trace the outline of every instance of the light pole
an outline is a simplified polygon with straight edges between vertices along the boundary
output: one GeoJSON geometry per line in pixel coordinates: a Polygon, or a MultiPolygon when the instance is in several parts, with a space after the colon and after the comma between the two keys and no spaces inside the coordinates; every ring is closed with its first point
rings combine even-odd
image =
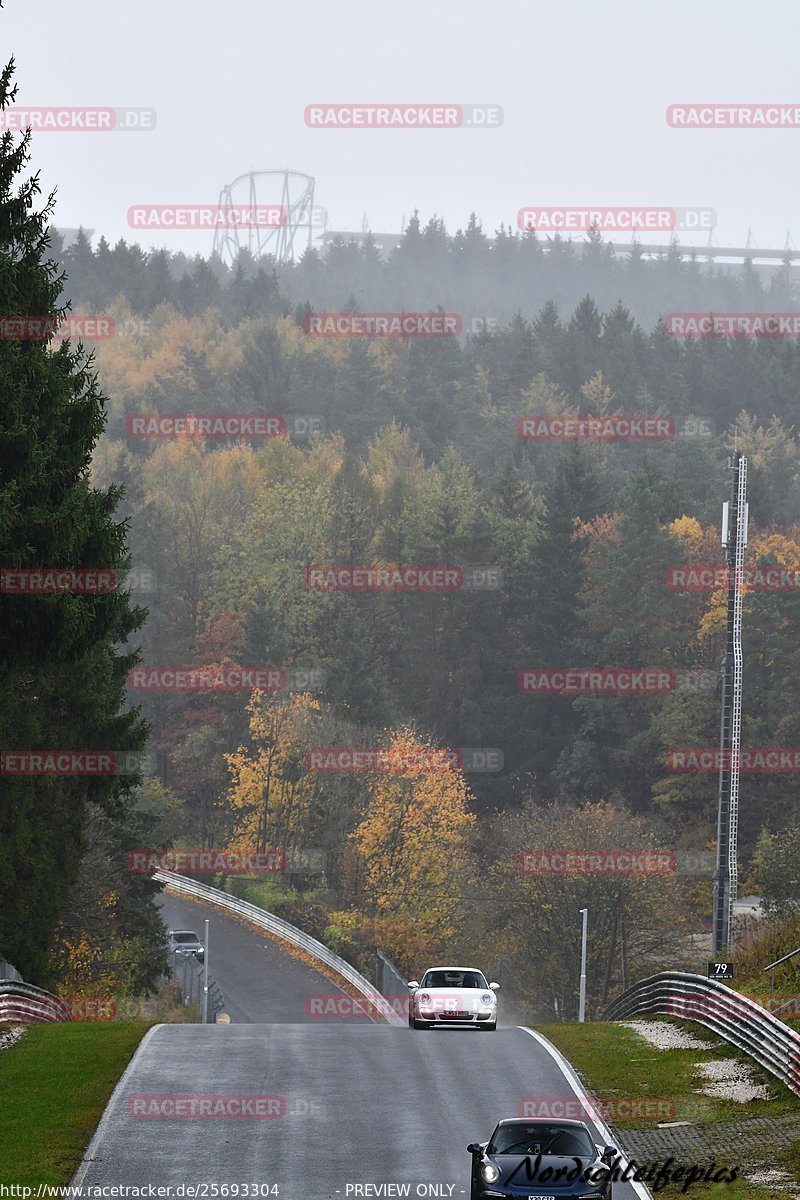
{"type": "Polygon", "coordinates": [[[587,940],[588,908],[581,908],[580,912],[582,916],[581,963],[580,974],[579,1003],[579,1014],[578,1019],[580,1023],[584,1023],[585,1019],[586,972],[587,940]]]}
{"type": "Polygon", "coordinates": [[[731,945],[733,938],[733,904],[737,897],[738,881],[737,859],[742,695],[742,614],[743,570],[748,528],[747,480],[747,458],[737,451],[728,459],[728,468],[732,471],[731,500],[723,506],[722,534],[721,541],[726,553],[727,595],[726,652],[723,665],[716,865],[713,880],[712,955],[716,956],[731,945]]]}
{"type": "Polygon", "coordinates": [[[204,955],[203,960],[204,973],[203,978],[202,1022],[207,1024],[208,998],[208,958],[209,936],[209,919],[205,919],[204,955]]]}

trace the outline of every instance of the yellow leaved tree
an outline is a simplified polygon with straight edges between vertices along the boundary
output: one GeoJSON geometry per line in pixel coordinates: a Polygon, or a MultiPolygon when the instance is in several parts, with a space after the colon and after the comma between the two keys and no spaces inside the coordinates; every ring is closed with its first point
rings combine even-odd
{"type": "Polygon", "coordinates": [[[320,709],[319,702],[308,693],[293,693],[283,697],[255,690],[248,705],[251,748],[239,747],[236,752],[225,756],[233,781],[228,794],[228,801],[234,815],[234,833],[230,841],[229,849],[259,853],[278,848],[288,852],[304,844],[318,785],[317,777],[304,771],[304,755],[313,740],[311,733],[320,709]]]}
{"type": "Polygon", "coordinates": [[[407,969],[420,969],[430,957],[447,952],[459,933],[463,896],[469,892],[471,872],[471,844],[476,818],[469,810],[470,794],[463,775],[449,757],[405,727],[395,731],[386,752],[387,769],[371,777],[365,813],[350,837],[355,859],[353,866],[360,900],[358,926],[362,936],[389,952],[407,969]]]}

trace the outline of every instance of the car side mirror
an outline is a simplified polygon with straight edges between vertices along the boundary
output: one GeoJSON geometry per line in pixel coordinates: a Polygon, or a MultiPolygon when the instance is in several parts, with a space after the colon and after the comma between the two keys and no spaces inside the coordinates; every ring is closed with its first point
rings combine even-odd
{"type": "Polygon", "coordinates": [[[606,1145],[603,1149],[601,1157],[604,1159],[616,1157],[615,1156],[619,1153],[616,1147],[612,1145],[606,1145]]]}
{"type": "Polygon", "coordinates": [[[467,1146],[467,1151],[472,1154],[477,1154],[481,1153],[481,1148],[480,1144],[476,1143],[472,1143],[467,1146]]]}
{"type": "Polygon", "coordinates": [[[489,984],[489,988],[494,991],[499,990],[500,985],[496,982],[490,982],[489,984]]]}
{"type": "Polygon", "coordinates": [[[417,989],[420,987],[419,982],[415,980],[411,980],[413,981],[409,981],[407,985],[410,990],[417,989]]]}

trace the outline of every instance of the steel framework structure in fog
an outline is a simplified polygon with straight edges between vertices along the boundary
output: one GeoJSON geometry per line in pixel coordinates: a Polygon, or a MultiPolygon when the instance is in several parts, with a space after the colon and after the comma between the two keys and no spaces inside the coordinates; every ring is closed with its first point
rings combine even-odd
{"type": "Polygon", "coordinates": [[[225,227],[221,224],[215,228],[213,250],[225,263],[234,264],[241,250],[247,249],[255,260],[270,254],[278,264],[293,262],[298,244],[305,242],[304,250],[312,245],[312,231],[316,226],[314,201],[315,179],[303,173],[289,170],[265,169],[242,174],[220,190],[219,207],[255,209],[270,206],[282,209],[282,219],[279,224],[262,226],[255,221],[225,227]]]}

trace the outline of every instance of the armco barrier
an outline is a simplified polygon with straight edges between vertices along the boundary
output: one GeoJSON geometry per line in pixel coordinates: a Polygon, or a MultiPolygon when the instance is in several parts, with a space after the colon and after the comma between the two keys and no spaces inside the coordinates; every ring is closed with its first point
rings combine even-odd
{"type": "Polygon", "coordinates": [[[648,1013],[661,1014],[696,1021],[741,1050],[795,1093],[800,1096],[800,1036],[759,1004],[718,982],[696,974],[677,972],[663,972],[643,979],[616,998],[604,1013],[604,1020],[619,1020],[648,1013]]]}
{"type": "Polygon", "coordinates": [[[370,1002],[370,1008],[391,1024],[405,1024],[402,1017],[398,1015],[375,987],[350,964],[314,938],[278,917],[250,903],[236,898],[220,890],[172,872],[159,870],[154,873],[154,878],[164,883],[169,890],[179,895],[191,897],[236,915],[272,934],[279,939],[303,950],[319,962],[325,964],[370,1002]]]}
{"type": "MultiPolygon", "coordinates": [[[[204,968],[193,955],[172,956],[173,977],[180,987],[183,1004],[196,1004],[202,1013],[203,1001],[203,990],[205,979],[204,968]],[[178,966],[177,957],[181,960],[178,966]]],[[[213,977],[208,975],[208,991],[207,1022],[215,1023],[217,1014],[225,1009],[224,997],[220,988],[213,977]]]]}
{"type": "Polygon", "coordinates": [[[377,948],[376,953],[379,964],[379,970],[380,990],[384,996],[401,996],[405,997],[408,991],[408,982],[396,965],[383,951],[377,948]]]}
{"type": "Polygon", "coordinates": [[[21,1023],[68,1021],[72,1020],[69,1006],[65,1001],[41,989],[18,980],[0,979],[0,1022],[21,1023]]]}

